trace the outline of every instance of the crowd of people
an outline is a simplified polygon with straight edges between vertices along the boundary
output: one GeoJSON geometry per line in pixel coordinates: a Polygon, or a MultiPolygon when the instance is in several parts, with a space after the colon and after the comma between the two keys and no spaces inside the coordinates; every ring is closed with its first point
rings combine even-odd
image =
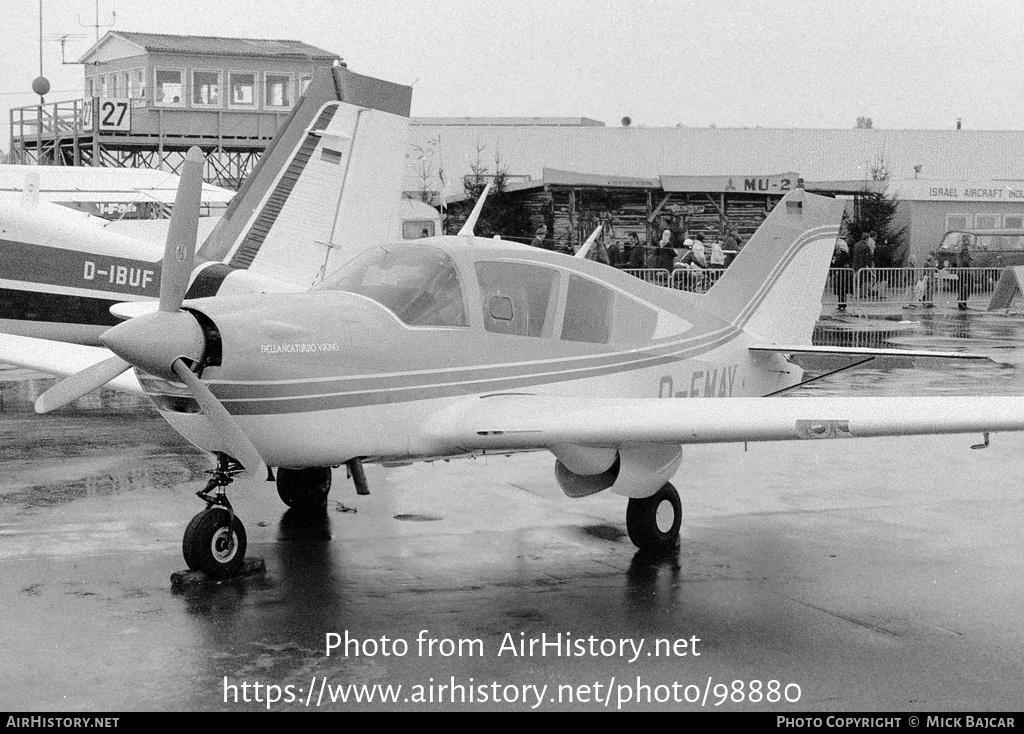
{"type": "MultiPolygon", "coordinates": [[[[667,217],[656,241],[645,245],[637,232],[630,233],[626,242],[622,244],[607,237],[600,237],[588,253],[587,257],[615,267],[633,269],[657,268],[671,271],[682,268],[695,271],[725,269],[729,255],[735,255],[742,247],[742,240],[732,227],[727,224],[721,238],[706,242],[703,233],[691,234],[681,227],[674,217],[667,217]]],[[[574,254],[579,246],[566,240],[558,241],[549,236],[546,228],[539,228],[530,244],[540,248],[574,254]]]]}
{"type": "MultiPolygon", "coordinates": [[[[681,227],[674,217],[666,217],[655,243],[644,244],[636,232],[631,233],[623,245],[606,236],[599,237],[586,257],[615,267],[629,269],[660,269],[672,272],[682,270],[691,271],[697,277],[708,271],[725,269],[729,259],[742,249],[743,241],[731,225],[726,224],[721,238],[706,243],[703,233],[691,234],[681,227]]],[[[850,247],[848,233],[844,232],[837,238],[831,263],[833,290],[837,298],[837,311],[846,312],[849,299],[869,296],[879,285],[875,275],[877,234],[873,231],[865,231],[850,247]]],[[[911,257],[906,270],[915,290],[915,301],[926,307],[933,307],[935,294],[945,278],[957,278],[958,308],[965,311],[972,291],[970,277],[957,277],[958,271],[971,267],[970,243],[965,235],[953,263],[948,260],[941,262],[929,255],[922,275],[911,257]]],[[[566,240],[558,241],[548,236],[547,228],[539,228],[530,244],[540,248],[574,254],[580,245],[566,240]]]]}
{"type": "MultiPolygon", "coordinates": [[[[837,238],[831,263],[833,288],[837,299],[837,311],[846,312],[849,297],[861,298],[878,285],[875,275],[875,260],[876,232],[863,232],[851,250],[847,241],[848,236],[844,233],[837,238]]],[[[947,275],[956,279],[958,310],[968,310],[967,302],[972,292],[972,280],[966,270],[972,267],[969,237],[963,236],[953,264],[946,260],[940,263],[933,255],[928,255],[923,272],[919,272],[912,256],[905,269],[912,281],[914,290],[914,306],[918,303],[927,308],[934,307],[935,294],[947,275]]]]}

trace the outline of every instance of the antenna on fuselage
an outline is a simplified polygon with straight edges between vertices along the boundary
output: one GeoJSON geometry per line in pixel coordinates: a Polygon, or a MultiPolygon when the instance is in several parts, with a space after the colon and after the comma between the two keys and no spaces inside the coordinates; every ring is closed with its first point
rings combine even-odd
{"type": "Polygon", "coordinates": [[[482,210],[483,206],[491,187],[492,182],[489,181],[484,188],[468,219],[458,233],[459,236],[473,236],[476,223],[482,210]]]}
{"type": "Polygon", "coordinates": [[[599,225],[579,249],[574,256],[580,258],[585,258],[596,241],[598,236],[603,229],[603,225],[599,225]]]}

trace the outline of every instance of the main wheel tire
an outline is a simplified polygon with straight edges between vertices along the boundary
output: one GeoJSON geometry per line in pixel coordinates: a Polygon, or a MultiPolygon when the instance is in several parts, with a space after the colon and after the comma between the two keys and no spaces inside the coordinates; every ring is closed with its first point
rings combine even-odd
{"type": "Polygon", "coordinates": [[[192,518],[184,533],[182,548],[186,563],[192,570],[199,570],[214,578],[224,578],[237,574],[243,567],[247,543],[246,533],[243,525],[238,517],[234,517],[229,531],[229,519],[231,515],[224,507],[209,507],[192,518]]]}
{"type": "Polygon", "coordinates": [[[297,510],[321,510],[326,508],[327,500],[332,480],[332,467],[314,467],[303,469],[277,468],[276,484],[279,496],[287,506],[297,510]]]}
{"type": "Polygon", "coordinates": [[[630,498],[627,509],[627,529],[629,537],[635,546],[642,550],[660,552],[673,549],[678,542],[679,532],[681,524],[681,502],[677,491],[671,483],[667,483],[657,492],[648,498],[630,498]]]}

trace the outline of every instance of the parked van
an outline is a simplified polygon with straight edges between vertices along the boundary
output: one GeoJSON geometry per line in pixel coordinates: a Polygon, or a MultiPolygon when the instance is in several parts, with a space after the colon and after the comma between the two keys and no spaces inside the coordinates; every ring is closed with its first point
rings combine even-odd
{"type": "Polygon", "coordinates": [[[946,232],[939,247],[932,254],[941,266],[947,260],[951,266],[956,266],[956,256],[961,247],[961,242],[966,238],[968,243],[972,267],[999,267],[1024,265],[1024,230],[1016,229],[1001,229],[997,230],[954,230],[946,232]]]}

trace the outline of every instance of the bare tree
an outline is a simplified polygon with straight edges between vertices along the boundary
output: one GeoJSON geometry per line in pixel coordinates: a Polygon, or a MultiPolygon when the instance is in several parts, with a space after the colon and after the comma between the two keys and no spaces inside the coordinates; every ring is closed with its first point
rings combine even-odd
{"type": "Polygon", "coordinates": [[[419,196],[422,201],[429,204],[434,204],[435,197],[443,195],[444,183],[443,174],[438,159],[438,150],[441,138],[438,136],[427,141],[424,147],[412,145],[416,152],[412,157],[415,161],[410,164],[413,168],[417,179],[419,196]],[[440,182],[440,187],[435,183],[435,179],[440,182]],[[437,170],[435,175],[435,166],[437,170]]]}
{"type": "Polygon", "coordinates": [[[469,202],[476,202],[489,180],[492,184],[491,190],[477,223],[476,232],[482,236],[500,235],[505,238],[527,240],[531,232],[531,227],[529,213],[522,201],[506,193],[509,165],[497,149],[495,153],[493,174],[489,165],[483,162],[483,154],[487,146],[478,142],[476,148],[476,160],[470,163],[470,173],[464,177],[464,189],[469,202]]]}
{"type": "Polygon", "coordinates": [[[888,162],[885,157],[884,153],[879,153],[872,162],[867,165],[868,171],[871,176],[871,180],[878,181],[888,181],[890,178],[890,167],[888,162]]]}

